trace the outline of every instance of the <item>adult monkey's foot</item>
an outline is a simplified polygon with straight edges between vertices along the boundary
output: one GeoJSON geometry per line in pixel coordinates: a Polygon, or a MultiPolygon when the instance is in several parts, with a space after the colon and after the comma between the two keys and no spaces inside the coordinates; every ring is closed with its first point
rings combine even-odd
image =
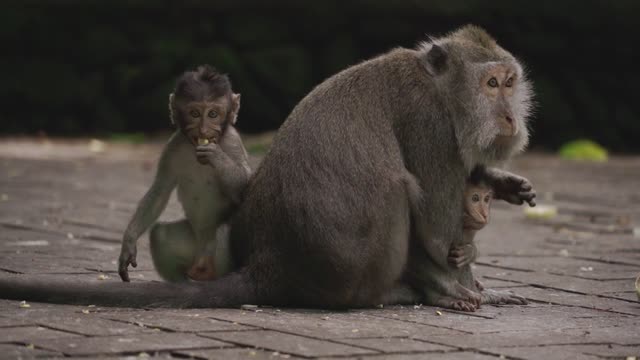
{"type": "Polygon", "coordinates": [[[437,306],[462,311],[473,312],[480,308],[483,300],[483,295],[477,292],[468,289],[458,283],[457,282],[453,291],[456,296],[437,294],[430,292],[425,295],[425,300],[428,305],[437,306]]]}
{"type": "Polygon", "coordinates": [[[463,300],[459,299],[455,299],[451,297],[441,296],[436,296],[427,301],[428,306],[429,305],[461,311],[471,312],[475,312],[478,308],[478,306],[470,302],[463,300]]]}
{"type": "Polygon", "coordinates": [[[482,304],[506,304],[525,305],[529,302],[523,297],[515,294],[509,291],[501,291],[490,289],[484,289],[481,294],[482,300],[482,304]]]}

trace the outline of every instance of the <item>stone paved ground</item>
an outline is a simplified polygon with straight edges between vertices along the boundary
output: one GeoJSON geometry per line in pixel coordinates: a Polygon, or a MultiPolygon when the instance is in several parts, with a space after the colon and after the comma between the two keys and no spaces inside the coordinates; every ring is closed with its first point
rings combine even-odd
{"type": "MultiPolygon", "coordinates": [[[[298,309],[138,310],[31,303],[29,308],[20,307],[17,301],[0,300],[0,358],[65,357],[114,358],[132,356],[226,359],[308,358],[419,359],[430,358],[453,359],[571,359],[623,358],[640,355],[640,303],[634,291],[633,278],[640,273],[640,235],[633,229],[640,227],[640,157],[617,157],[604,164],[570,163],[548,155],[527,155],[515,161],[512,169],[532,179],[540,195],[539,203],[558,206],[559,215],[545,221],[526,219],[521,208],[496,203],[491,224],[477,236],[480,256],[474,270],[487,287],[510,289],[532,300],[529,306],[485,306],[477,313],[463,313],[430,307],[396,307],[338,312],[298,309]]],[[[0,144],[0,276],[16,275],[101,283],[120,281],[115,271],[121,233],[151,179],[159,145],[94,145],[91,153],[85,140],[61,143],[4,140],[0,144]]],[[[139,267],[131,273],[134,281],[155,281],[145,236],[140,242],[139,267]]],[[[177,218],[181,212],[174,199],[163,218],[177,218]]]]}

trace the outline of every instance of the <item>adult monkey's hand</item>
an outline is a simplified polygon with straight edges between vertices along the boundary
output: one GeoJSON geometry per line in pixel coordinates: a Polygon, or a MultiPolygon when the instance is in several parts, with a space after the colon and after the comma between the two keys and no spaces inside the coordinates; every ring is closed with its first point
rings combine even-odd
{"type": "Polygon", "coordinates": [[[503,200],[509,203],[517,205],[521,205],[525,202],[529,204],[533,208],[536,204],[535,200],[536,196],[536,192],[533,188],[532,183],[527,179],[521,176],[511,173],[507,171],[495,168],[483,168],[483,177],[494,190],[494,198],[503,200]]]}

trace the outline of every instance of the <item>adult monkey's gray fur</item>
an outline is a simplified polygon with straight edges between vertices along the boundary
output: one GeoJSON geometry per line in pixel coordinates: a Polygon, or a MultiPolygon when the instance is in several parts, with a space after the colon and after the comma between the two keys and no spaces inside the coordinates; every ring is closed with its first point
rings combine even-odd
{"type": "MultiPolygon", "coordinates": [[[[519,62],[480,28],[467,26],[447,36],[424,43],[416,49],[399,49],[349,68],[323,82],[297,105],[274,139],[273,145],[247,188],[245,199],[232,221],[231,242],[240,270],[213,282],[201,284],[144,284],[58,285],[0,280],[1,296],[20,299],[130,306],[226,307],[246,303],[340,308],[376,305],[380,303],[425,299],[427,303],[473,311],[484,298],[475,290],[469,266],[458,269],[447,266],[447,255],[452,245],[462,240],[461,205],[466,178],[475,167],[499,164],[526,147],[528,134],[526,124],[530,106],[530,88],[519,62]]],[[[489,168],[487,181],[494,185],[495,196],[516,203],[532,199],[531,186],[525,179],[489,168]]]]}

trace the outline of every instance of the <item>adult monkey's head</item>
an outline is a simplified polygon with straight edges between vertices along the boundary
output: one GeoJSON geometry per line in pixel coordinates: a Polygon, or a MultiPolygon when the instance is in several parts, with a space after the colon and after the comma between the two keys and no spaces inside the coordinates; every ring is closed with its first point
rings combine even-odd
{"type": "Polygon", "coordinates": [[[434,39],[421,45],[425,67],[444,98],[443,102],[451,116],[461,155],[466,167],[470,171],[476,164],[490,164],[503,161],[526,147],[529,135],[527,123],[532,105],[532,90],[523,68],[517,59],[498,45],[494,39],[479,27],[468,25],[442,38],[434,39]]]}
{"type": "Polygon", "coordinates": [[[194,71],[188,71],[182,74],[177,80],[174,92],[169,97],[170,120],[187,136],[194,145],[203,145],[212,142],[217,143],[229,125],[235,124],[240,106],[240,94],[233,93],[230,81],[227,75],[219,73],[212,67],[208,65],[201,65],[194,71]]]}

